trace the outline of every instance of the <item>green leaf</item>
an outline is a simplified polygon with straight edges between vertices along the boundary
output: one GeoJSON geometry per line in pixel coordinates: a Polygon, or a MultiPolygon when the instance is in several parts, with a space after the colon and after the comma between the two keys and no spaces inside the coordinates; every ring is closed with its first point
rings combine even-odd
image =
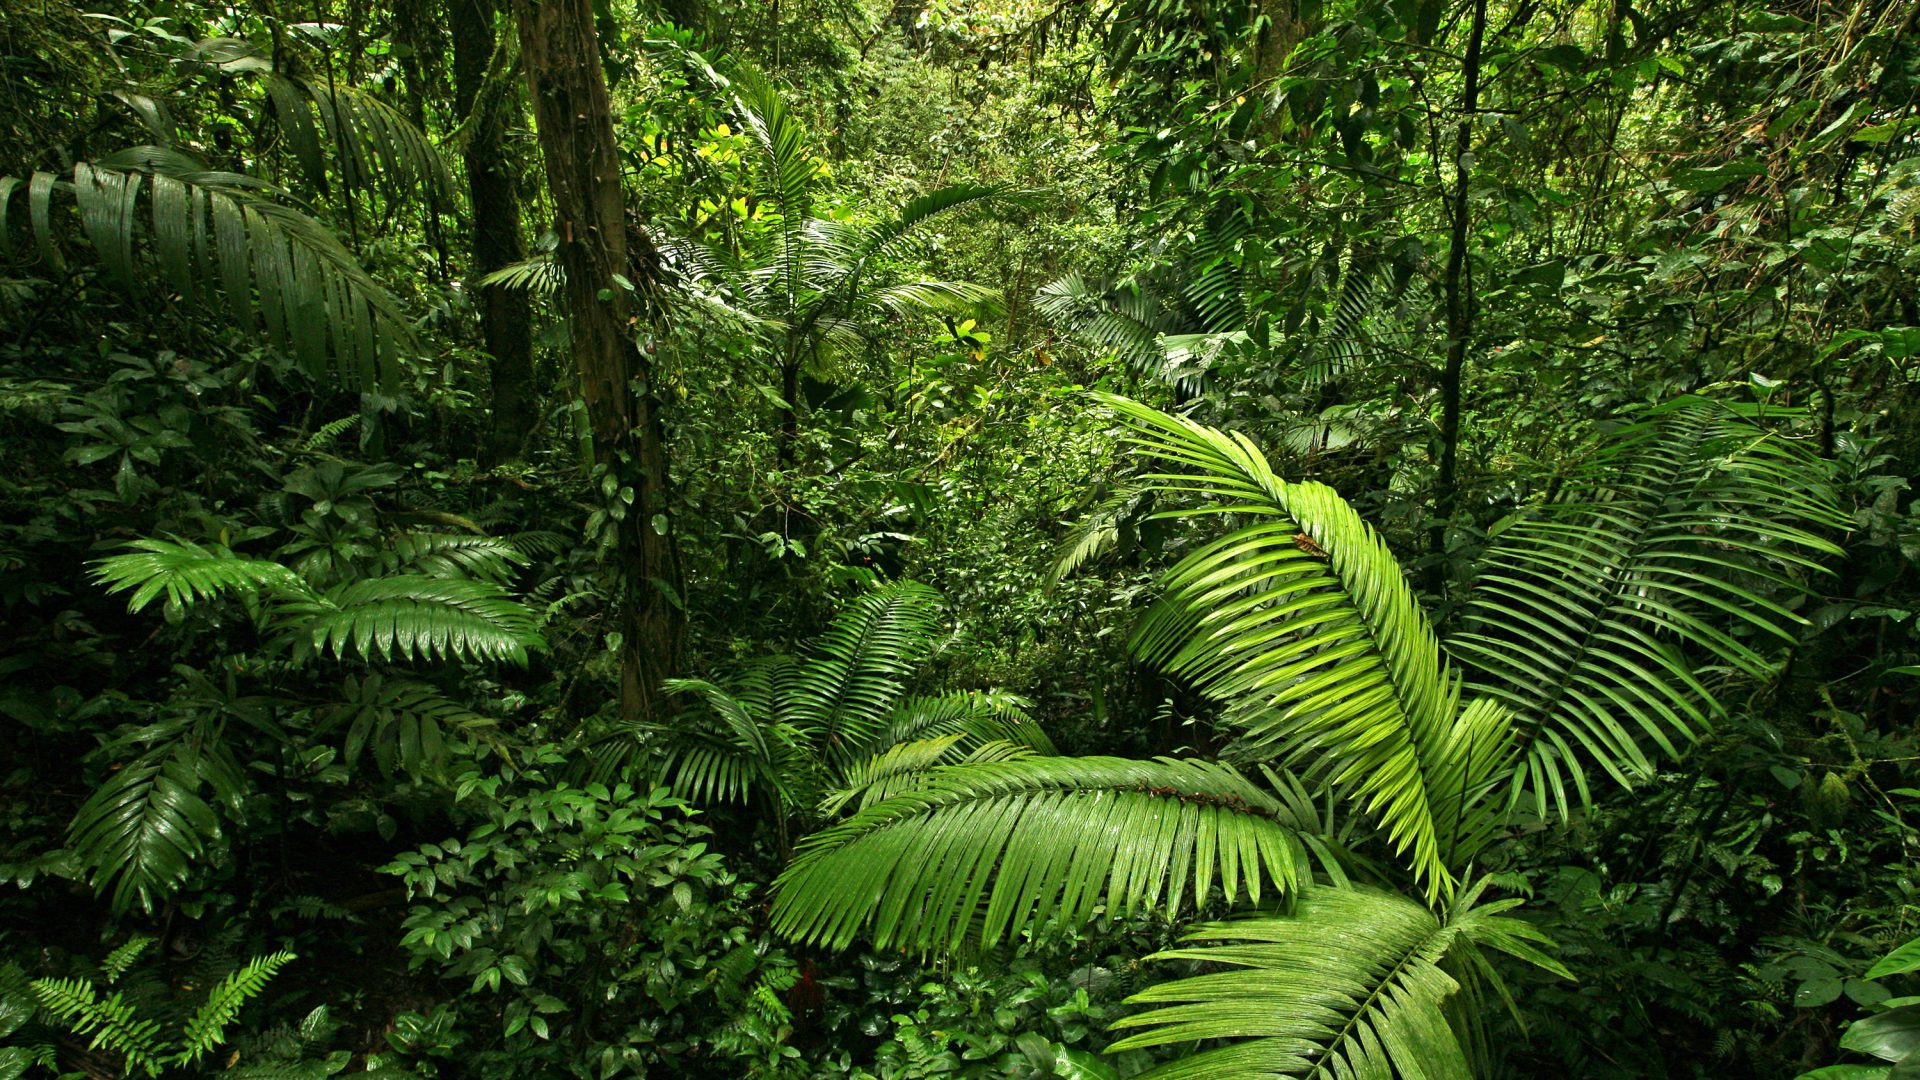
{"type": "Polygon", "coordinates": [[[1083,921],[1101,908],[1112,914],[1151,910],[1177,911],[1203,901],[1217,884],[1229,900],[1292,890],[1308,873],[1299,822],[1290,807],[1223,765],[1196,761],[1031,757],[934,769],[913,786],[803,841],[794,860],[777,881],[771,920],[784,935],[841,949],[864,933],[882,947],[949,948],[974,937],[989,946],[1055,914],[1071,922],[1083,921]]]}
{"type": "Polygon", "coordinates": [[[1869,979],[1878,979],[1920,970],[1920,938],[1916,938],[1894,949],[1869,968],[1863,977],[1869,979]]]}
{"type": "Polygon", "coordinates": [[[1840,1040],[1841,1047],[1874,1056],[1888,1061],[1899,1062],[1920,1051],[1920,1005],[1908,1005],[1861,1019],[1851,1024],[1840,1040]]]}
{"type": "Polygon", "coordinates": [[[1142,1080],[1195,1080],[1231,1076],[1417,1076],[1437,1080],[1469,1080],[1473,1072],[1443,1008],[1460,985],[1440,966],[1461,931],[1444,925],[1429,909],[1404,897],[1372,890],[1313,888],[1300,893],[1291,916],[1207,924],[1188,937],[1196,945],[1161,953],[1149,959],[1196,961],[1229,969],[1158,984],[1128,1000],[1155,1007],[1116,1022],[1115,1029],[1149,1028],[1116,1041],[1108,1051],[1231,1039],[1150,1070],[1142,1080]]]}

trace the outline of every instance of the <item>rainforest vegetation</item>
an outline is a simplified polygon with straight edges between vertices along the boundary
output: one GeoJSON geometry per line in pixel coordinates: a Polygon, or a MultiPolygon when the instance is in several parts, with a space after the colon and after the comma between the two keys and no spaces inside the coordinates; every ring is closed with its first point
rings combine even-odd
{"type": "Polygon", "coordinates": [[[1879,0],[0,0],[0,1077],[1134,1078],[1913,1077],[1920,1061],[1920,4],[1879,0]]]}

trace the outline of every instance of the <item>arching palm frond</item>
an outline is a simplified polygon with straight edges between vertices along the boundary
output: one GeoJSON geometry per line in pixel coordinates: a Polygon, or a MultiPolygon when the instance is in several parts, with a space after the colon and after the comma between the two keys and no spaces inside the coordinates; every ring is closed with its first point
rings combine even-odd
{"type": "Polygon", "coordinates": [[[1392,842],[1434,894],[1444,896],[1453,888],[1445,830],[1460,811],[1459,764],[1453,761],[1461,682],[1449,669],[1432,628],[1386,543],[1330,487],[1280,480],[1252,442],[1109,395],[1096,395],[1135,427],[1135,451],[1167,471],[1147,473],[1141,481],[1171,496],[1199,495],[1215,501],[1205,507],[1163,511],[1169,517],[1207,512],[1249,522],[1183,558],[1165,577],[1167,594],[1136,631],[1135,650],[1229,706],[1228,720],[1245,730],[1239,754],[1280,757],[1326,780],[1380,820],[1392,842]]]}
{"type": "Polygon", "coordinates": [[[998,691],[965,691],[907,698],[895,706],[887,723],[862,750],[870,755],[900,743],[952,734],[979,743],[998,741],[1019,745],[1043,754],[1057,753],[1048,735],[1027,713],[1032,703],[1016,695],[998,691]]]}
{"type": "Polygon", "coordinates": [[[1155,1080],[1211,1080],[1218,1077],[1413,1077],[1469,1079],[1473,1074],[1467,1054],[1443,1007],[1461,985],[1442,965],[1458,941],[1473,940],[1564,974],[1564,969],[1534,947],[1543,936],[1529,925],[1499,914],[1517,902],[1505,901],[1445,919],[1411,899],[1369,889],[1302,889],[1287,917],[1248,919],[1204,925],[1189,937],[1194,946],[1166,951],[1151,959],[1197,961],[1230,969],[1161,983],[1129,999],[1156,1007],[1116,1022],[1116,1029],[1147,1028],[1114,1043],[1111,1051],[1221,1039],[1232,1041],[1165,1064],[1144,1075],[1155,1080]]]}
{"type": "Polygon", "coordinates": [[[1841,550],[1813,530],[1846,528],[1823,464],[1811,453],[1709,401],[1687,398],[1614,435],[1571,477],[1556,500],[1527,510],[1497,535],[1447,641],[1448,650],[1468,666],[1473,686],[1512,707],[1526,755],[1511,778],[1544,815],[1550,803],[1562,814],[1589,799],[1588,767],[1594,767],[1622,785],[1650,776],[1656,766],[1649,747],[1671,758],[1704,731],[1721,707],[1696,657],[1728,674],[1761,679],[1772,669],[1771,655],[1806,622],[1790,606],[1809,593],[1807,578],[1841,550]]]}
{"type": "MultiPolygon", "coordinates": [[[[70,181],[37,172],[24,184],[0,179],[0,237],[8,233],[7,212],[17,190],[24,186],[31,229],[40,258],[57,269],[65,264],[56,227],[56,194],[71,195],[85,235],[113,281],[129,291],[159,280],[181,299],[223,309],[234,325],[250,332],[260,330],[277,347],[297,358],[309,372],[322,373],[329,359],[354,386],[387,382],[400,357],[414,348],[410,326],[396,301],[368,275],[325,225],[267,196],[265,185],[239,175],[206,171],[176,152],[149,147],[74,167],[70,181]],[[157,270],[137,258],[142,232],[147,234],[157,270]]],[[[0,245],[0,258],[13,259],[12,245],[0,245]]]]}
{"type": "Polygon", "coordinates": [[[326,655],[413,659],[459,659],[526,664],[529,651],[545,647],[532,613],[499,586],[488,581],[407,575],[353,581],[329,590],[315,601],[289,603],[288,612],[305,617],[293,634],[297,645],[326,655]]]}
{"type": "Polygon", "coordinates": [[[1033,205],[1034,195],[1001,185],[962,184],[940,188],[911,199],[894,218],[864,227],[815,229],[810,232],[811,247],[829,272],[821,277],[820,286],[823,292],[834,294],[866,275],[875,262],[896,253],[915,233],[941,218],[977,212],[992,207],[1033,205]]]}
{"type": "Polygon", "coordinates": [[[1227,204],[1230,208],[1213,216],[1208,227],[1198,230],[1189,238],[1183,255],[1188,271],[1183,293],[1198,318],[1200,330],[1211,333],[1220,333],[1239,329],[1249,324],[1248,281],[1243,269],[1245,256],[1243,246],[1254,234],[1253,221],[1244,209],[1234,204],[1227,204]]]}
{"type": "Polygon", "coordinates": [[[916,786],[925,775],[940,766],[998,762],[1018,759],[1036,753],[1032,748],[1000,740],[976,742],[961,732],[896,743],[885,751],[849,767],[821,804],[822,813],[835,816],[849,803],[858,798],[860,808],[864,809],[916,786]]]}
{"type": "Polygon", "coordinates": [[[192,57],[221,75],[261,79],[266,93],[267,111],[314,191],[330,191],[329,158],[347,190],[378,186],[393,200],[416,194],[439,209],[452,209],[457,199],[457,188],[444,161],[428,136],[396,109],[363,89],[302,79],[276,69],[272,59],[250,42],[233,38],[208,38],[193,45],[192,57]]]}
{"type": "Polygon", "coordinates": [[[927,315],[975,316],[996,312],[1001,300],[1000,293],[996,290],[966,282],[931,280],[922,280],[884,286],[862,292],[858,297],[858,306],[896,317],[927,315]]]}
{"type": "Polygon", "coordinates": [[[1159,378],[1167,366],[1159,336],[1181,330],[1181,323],[1140,285],[1116,286],[1109,283],[1092,283],[1076,272],[1043,285],[1034,298],[1035,309],[1049,319],[1062,324],[1097,347],[1109,349],[1136,370],[1159,378]]]}
{"type": "Polygon", "coordinates": [[[545,647],[532,612],[493,581],[460,577],[406,574],[349,581],[324,591],[314,589],[292,570],[271,561],[241,558],[221,547],[174,541],[142,540],[133,543],[141,552],[98,560],[92,574],[112,592],[134,590],[129,609],[137,611],[164,592],[170,603],[185,606],[222,595],[263,596],[270,600],[268,631],[299,650],[364,657],[526,662],[528,651],[545,647]]]}
{"type": "Polygon", "coordinates": [[[1103,558],[1122,546],[1123,539],[1152,508],[1153,496],[1138,483],[1122,483],[1093,506],[1072,528],[1060,545],[1046,579],[1049,588],[1054,587],[1086,566],[1103,558]]]}
{"type": "Polygon", "coordinates": [[[1102,905],[1112,914],[1204,904],[1217,883],[1229,901],[1293,889],[1306,873],[1306,856],[1287,806],[1223,764],[1169,760],[1038,757],[940,768],[923,775],[914,786],[808,838],[777,882],[772,921],[784,935],[843,948],[858,934],[867,933],[879,947],[950,948],[972,938],[988,946],[1051,916],[1083,921],[1102,905]]]}
{"type": "Polygon", "coordinates": [[[415,195],[439,210],[451,210],[458,201],[457,189],[441,155],[428,137],[399,111],[365,91],[341,86],[329,87],[276,74],[268,76],[267,86],[276,118],[315,190],[329,191],[321,133],[335,150],[334,163],[347,190],[378,187],[396,201],[415,195]],[[317,131],[312,121],[312,112],[317,110],[321,123],[317,131]]]}
{"type": "Polygon", "coordinates": [[[731,690],[699,679],[669,679],[663,685],[668,694],[693,696],[705,706],[705,719],[682,715],[674,724],[658,731],[664,746],[661,768],[678,794],[696,803],[747,801],[756,794],[772,795],[778,807],[791,804],[792,761],[796,758],[796,732],[771,717],[774,684],[792,669],[790,660],[751,667],[736,679],[731,690]]]}
{"type": "Polygon", "coordinates": [[[481,535],[403,532],[392,537],[389,546],[381,552],[381,563],[388,572],[408,571],[444,578],[472,578],[503,584],[512,577],[515,569],[529,565],[529,559],[509,540],[481,535]]]}
{"type": "Polygon", "coordinates": [[[424,780],[444,781],[450,745],[465,740],[488,743],[501,750],[493,736],[498,722],[451,699],[430,685],[371,673],[363,678],[346,678],[339,701],[316,710],[315,738],[325,738],[344,728],[341,763],[352,769],[363,754],[370,751],[383,776],[405,775],[424,780]]]}
{"type": "Polygon", "coordinates": [[[795,666],[776,706],[781,719],[808,733],[834,768],[842,768],[856,760],[888,721],[910,678],[942,642],[939,621],[944,609],[940,593],[916,582],[900,582],[876,588],[852,600],[837,614],[804,663],[795,666]]]}
{"type": "Polygon", "coordinates": [[[312,598],[315,594],[293,570],[276,562],[241,557],[222,547],[209,547],[188,542],[141,539],[128,543],[140,553],[108,557],[95,563],[92,575],[110,594],[132,590],[127,610],[137,613],[164,593],[168,604],[182,607],[228,594],[263,592],[289,598],[312,598]]]}
{"type": "Polygon", "coordinates": [[[188,726],[176,724],[143,729],[159,745],[115,770],[78,809],[68,831],[68,843],[96,891],[108,894],[114,912],[123,913],[137,905],[148,912],[187,883],[193,864],[223,837],[215,803],[237,804],[244,784],[238,765],[218,740],[204,740],[188,726]]]}

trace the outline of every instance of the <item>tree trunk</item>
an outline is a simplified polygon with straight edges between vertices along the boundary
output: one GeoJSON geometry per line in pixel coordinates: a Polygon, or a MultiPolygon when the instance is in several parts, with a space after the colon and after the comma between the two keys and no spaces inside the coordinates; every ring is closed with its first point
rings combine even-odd
{"type": "MultiPolygon", "coordinates": [[[[487,91],[486,80],[496,47],[494,28],[495,0],[449,0],[453,42],[456,109],[470,127],[464,156],[472,210],[474,273],[475,280],[527,257],[514,186],[515,172],[504,151],[504,134],[513,118],[510,100],[487,91]]],[[[485,448],[486,460],[495,464],[519,457],[537,421],[537,389],[533,365],[529,298],[525,292],[494,285],[477,289],[484,345],[489,355],[492,408],[485,448]]]]}
{"type": "Polygon", "coordinates": [[[1444,561],[1447,527],[1459,504],[1457,470],[1464,370],[1472,332],[1472,287],[1467,248],[1470,231],[1470,153],[1474,117],[1477,113],[1482,48],[1486,23],[1486,0],[1474,0],[1464,67],[1463,105],[1455,147],[1455,179],[1450,199],[1451,223],[1450,243],[1444,281],[1444,296],[1449,350],[1439,386],[1442,410],[1438,477],[1434,512],[1436,520],[1430,535],[1430,551],[1434,558],[1431,582],[1438,592],[1445,584],[1444,561]]]}
{"type": "Polygon", "coordinates": [[[673,670],[684,626],[678,602],[679,566],[668,519],[669,471],[659,404],[652,391],[650,363],[635,343],[646,297],[651,294],[658,265],[648,258],[635,259],[626,224],[618,153],[590,0],[514,0],[538,133],[554,207],[559,261],[567,277],[566,300],[571,319],[571,343],[601,476],[612,480],[608,509],[616,518],[620,589],[615,599],[622,641],[621,714],[631,721],[652,718],[659,710],[660,682],[673,670]]]}

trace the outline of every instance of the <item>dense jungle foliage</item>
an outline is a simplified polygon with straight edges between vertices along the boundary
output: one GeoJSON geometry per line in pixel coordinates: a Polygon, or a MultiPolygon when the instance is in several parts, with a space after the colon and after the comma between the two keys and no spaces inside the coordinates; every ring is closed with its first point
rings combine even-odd
{"type": "Polygon", "coordinates": [[[1898,0],[312,0],[0,0],[0,1076],[1349,1078],[1920,1077],[1920,12],[1898,0]]]}

